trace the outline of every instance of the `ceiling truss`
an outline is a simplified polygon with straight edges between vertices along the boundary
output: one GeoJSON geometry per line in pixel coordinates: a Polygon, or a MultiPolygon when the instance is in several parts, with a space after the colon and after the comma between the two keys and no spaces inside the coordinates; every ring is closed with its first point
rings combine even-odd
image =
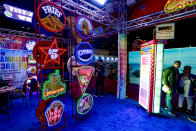
{"type": "MultiPolygon", "coordinates": [[[[102,30],[105,32],[97,35],[92,36],[95,38],[97,38],[115,34],[119,31],[121,27],[125,30],[130,31],[136,30],[142,28],[153,26],[159,24],[173,21],[187,17],[196,16],[196,5],[189,7],[185,7],[187,8],[179,10],[176,12],[172,13],[168,13],[164,11],[162,11],[154,13],[135,19],[127,21],[121,21],[97,7],[83,0],[78,0],[75,2],[72,0],[52,0],[55,2],[60,5],[64,9],[70,11],[79,15],[85,15],[91,19],[92,20],[101,24],[107,27],[102,30]]],[[[8,28],[9,32],[6,32],[10,34],[12,33],[17,35],[21,35],[23,34],[28,36],[31,37],[35,36],[34,33],[26,33],[21,31],[9,30],[8,28]]],[[[119,5],[120,0],[112,0],[113,6],[113,7],[119,5]]],[[[3,6],[0,6],[0,12],[2,15],[4,8],[3,10],[3,6]]],[[[120,12],[122,10],[123,6],[118,6],[120,12]]],[[[0,28],[1,33],[5,31],[6,29],[0,28]]]]}

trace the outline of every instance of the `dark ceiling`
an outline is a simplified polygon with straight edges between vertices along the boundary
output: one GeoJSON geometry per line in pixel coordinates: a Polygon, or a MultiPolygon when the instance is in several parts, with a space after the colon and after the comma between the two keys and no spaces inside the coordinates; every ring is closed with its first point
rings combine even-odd
{"type": "MultiPolygon", "coordinates": [[[[188,19],[175,22],[175,39],[173,40],[168,40],[168,44],[164,47],[167,48],[175,48],[184,47],[195,46],[196,44],[196,39],[195,35],[196,27],[196,18],[188,18],[188,19]]],[[[23,22],[5,17],[4,14],[0,14],[0,28],[4,28],[34,33],[34,27],[32,23],[23,22]]],[[[118,46],[117,39],[118,39],[117,35],[112,35],[114,36],[103,37],[105,38],[96,39],[92,41],[91,42],[96,49],[102,49],[109,50],[111,51],[111,55],[117,55],[118,46]]],[[[134,31],[129,31],[128,34],[127,38],[128,46],[128,51],[132,50],[131,49],[132,42],[136,39],[137,35],[140,39],[149,41],[153,39],[153,29],[156,27],[148,27],[150,28],[145,28],[140,30],[134,31]]],[[[27,10],[35,12],[34,11],[34,0],[0,0],[0,4],[2,7],[4,3],[18,7],[27,10]]],[[[68,32],[65,31],[65,37],[68,37],[68,32]]]]}

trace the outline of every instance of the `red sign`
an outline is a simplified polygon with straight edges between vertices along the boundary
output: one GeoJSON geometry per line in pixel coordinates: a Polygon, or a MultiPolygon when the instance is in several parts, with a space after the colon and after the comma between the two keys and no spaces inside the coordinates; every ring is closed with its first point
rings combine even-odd
{"type": "Polygon", "coordinates": [[[33,54],[34,59],[37,60],[38,63],[45,65],[50,65],[59,64],[60,66],[60,56],[62,56],[67,50],[68,49],[63,49],[58,47],[57,41],[55,37],[52,42],[45,41],[41,41],[41,42],[37,44],[38,48],[39,56],[40,57],[38,60],[37,56],[37,52],[36,48],[37,48],[36,46],[34,47],[33,54]]]}
{"type": "Polygon", "coordinates": [[[58,101],[53,101],[49,107],[47,109],[45,113],[45,116],[47,120],[48,126],[52,126],[55,125],[60,122],[62,115],[64,111],[64,105],[61,101],[57,100],[58,101]]]}
{"type": "Polygon", "coordinates": [[[86,89],[87,88],[92,76],[92,74],[93,74],[95,69],[93,68],[95,67],[87,66],[84,66],[76,68],[76,72],[78,80],[80,84],[81,92],[84,93],[85,93],[86,89]]]}
{"type": "Polygon", "coordinates": [[[45,2],[40,3],[38,7],[37,13],[38,17],[38,20],[41,25],[45,29],[50,32],[59,32],[63,30],[66,24],[66,18],[64,13],[61,7],[59,7],[56,3],[48,1],[43,1],[45,2]]]}

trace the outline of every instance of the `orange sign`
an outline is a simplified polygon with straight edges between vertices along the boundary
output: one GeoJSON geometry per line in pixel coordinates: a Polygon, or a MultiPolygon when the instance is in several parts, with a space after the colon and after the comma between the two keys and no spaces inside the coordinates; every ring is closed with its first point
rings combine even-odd
{"type": "Polygon", "coordinates": [[[169,13],[175,12],[176,11],[180,9],[182,9],[188,6],[192,6],[196,4],[196,0],[168,0],[164,7],[164,10],[169,13]]]}

